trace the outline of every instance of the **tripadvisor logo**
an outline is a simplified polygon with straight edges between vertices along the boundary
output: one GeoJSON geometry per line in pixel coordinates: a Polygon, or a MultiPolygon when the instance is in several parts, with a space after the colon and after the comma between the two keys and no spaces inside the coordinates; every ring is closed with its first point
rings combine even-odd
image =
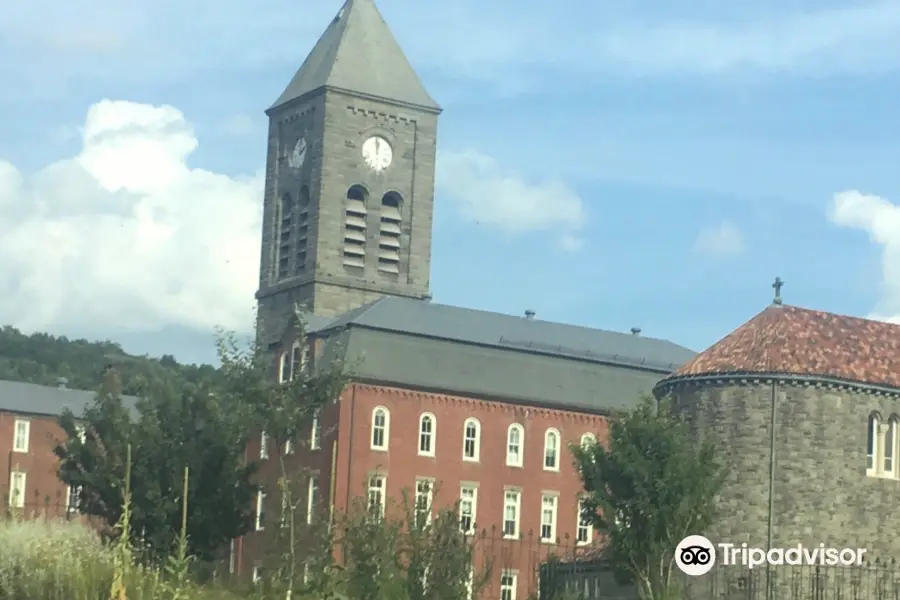
{"type": "Polygon", "coordinates": [[[751,569],[767,564],[775,566],[787,565],[850,566],[863,565],[866,549],[858,548],[833,548],[820,544],[816,547],[806,547],[799,545],[787,548],[771,548],[767,550],[749,546],[745,543],[738,545],[730,543],[713,544],[709,539],[698,535],[692,535],[683,539],[676,548],[674,558],[679,569],[689,576],[700,576],[709,572],[718,561],[723,565],[741,565],[751,569]]]}

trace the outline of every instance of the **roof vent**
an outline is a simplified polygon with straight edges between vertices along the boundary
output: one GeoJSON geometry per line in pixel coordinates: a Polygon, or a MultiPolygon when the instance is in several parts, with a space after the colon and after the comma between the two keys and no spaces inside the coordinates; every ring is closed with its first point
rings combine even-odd
{"type": "Polygon", "coordinates": [[[632,335],[637,336],[639,336],[642,330],[638,327],[632,327],[630,331],[631,331],[632,335]]]}
{"type": "Polygon", "coordinates": [[[431,302],[433,298],[432,294],[429,293],[422,296],[422,300],[426,302],[426,303],[430,303],[431,302]]]}
{"type": "Polygon", "coordinates": [[[533,320],[536,314],[535,311],[529,309],[525,311],[525,318],[529,320],[533,320]]]}
{"type": "Polygon", "coordinates": [[[57,387],[60,389],[67,389],[67,385],[68,381],[67,378],[63,377],[59,377],[57,380],[57,387]]]}

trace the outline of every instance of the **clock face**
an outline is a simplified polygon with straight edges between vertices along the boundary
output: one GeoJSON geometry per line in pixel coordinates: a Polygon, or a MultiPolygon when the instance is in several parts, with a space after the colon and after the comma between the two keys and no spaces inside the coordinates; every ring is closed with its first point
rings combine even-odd
{"type": "Polygon", "coordinates": [[[362,149],[362,155],[367,166],[377,172],[383,171],[389,167],[392,161],[393,155],[392,149],[388,141],[379,136],[369,137],[363,144],[362,149]]]}
{"type": "Polygon", "coordinates": [[[291,168],[298,169],[301,167],[305,160],[307,149],[307,143],[304,137],[301,137],[296,143],[289,157],[289,164],[291,168]]]}

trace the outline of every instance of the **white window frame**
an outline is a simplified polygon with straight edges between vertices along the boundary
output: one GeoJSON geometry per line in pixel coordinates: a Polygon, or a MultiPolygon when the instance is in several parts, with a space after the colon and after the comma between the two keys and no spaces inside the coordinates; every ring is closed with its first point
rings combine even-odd
{"type": "Polygon", "coordinates": [[[885,428],[885,434],[883,438],[883,457],[882,462],[884,475],[888,477],[896,477],[898,466],[898,439],[900,420],[897,415],[891,415],[885,428]]]}
{"type": "Polygon", "coordinates": [[[231,538],[229,546],[229,574],[234,574],[236,565],[236,543],[234,538],[231,538]]]}
{"type": "Polygon", "coordinates": [[[478,485],[469,483],[462,483],[460,487],[460,527],[464,534],[471,535],[475,534],[477,526],[477,520],[478,485]],[[464,515],[470,517],[470,525],[468,529],[464,529],[463,520],[464,515]],[[468,515],[464,510],[467,505],[469,508],[468,515]],[[471,490],[471,497],[467,494],[471,490]]]}
{"type": "Polygon", "coordinates": [[[75,426],[75,427],[79,440],[82,444],[86,443],[86,428],[84,424],[79,424],[75,426]]]}
{"type": "Polygon", "coordinates": [[[293,381],[297,377],[298,373],[302,373],[305,368],[307,360],[307,348],[298,341],[296,341],[291,345],[290,358],[291,363],[290,372],[290,381],[293,381]]]}
{"type": "Polygon", "coordinates": [[[369,477],[368,486],[367,505],[371,513],[373,495],[378,495],[379,511],[378,517],[383,518],[385,514],[385,508],[387,495],[386,476],[379,474],[374,474],[369,477]]]}
{"type": "Polygon", "coordinates": [[[293,439],[286,439],[284,446],[284,455],[291,455],[295,454],[295,445],[293,439]]]}
{"type": "Polygon", "coordinates": [[[540,538],[542,543],[549,544],[555,544],[557,540],[557,528],[559,504],[559,493],[543,493],[541,499],[540,538]],[[547,522],[548,514],[549,512],[549,522],[547,522]]]}
{"type": "Polygon", "coordinates": [[[543,470],[559,472],[560,457],[561,437],[559,430],[552,428],[548,428],[545,433],[543,460],[543,470]],[[556,444],[553,450],[554,454],[554,460],[553,465],[548,465],[548,459],[550,455],[551,448],[550,441],[553,436],[555,436],[556,444]]]}
{"type": "Polygon", "coordinates": [[[265,460],[269,458],[269,436],[265,430],[260,430],[260,446],[259,457],[261,460],[265,460]]]}
{"type": "Polygon", "coordinates": [[[317,408],[314,413],[310,431],[310,450],[316,450],[321,449],[321,434],[320,409],[317,408]]]}
{"type": "Polygon", "coordinates": [[[260,531],[264,530],[265,524],[265,507],[266,493],[262,491],[257,492],[255,522],[255,531],[260,531]]]}
{"type": "Polygon", "coordinates": [[[506,453],[506,465],[514,467],[523,467],[524,461],[524,439],[525,435],[524,428],[521,424],[515,423],[509,426],[507,434],[506,453]],[[517,451],[513,453],[513,433],[518,434],[517,451]]]}
{"type": "Polygon", "coordinates": [[[501,529],[504,539],[518,539],[520,534],[522,491],[515,488],[507,488],[504,490],[503,513],[501,524],[501,529]],[[513,532],[507,533],[507,509],[511,507],[514,509],[513,532]]]}
{"type": "Polygon", "coordinates": [[[474,569],[470,567],[469,573],[466,584],[467,600],[473,600],[474,594],[474,569]]]}
{"type": "Polygon", "coordinates": [[[426,505],[424,509],[425,517],[425,524],[431,523],[432,517],[432,512],[434,493],[435,481],[431,478],[420,477],[416,479],[415,500],[415,509],[417,513],[421,510],[419,502],[424,497],[426,505]]]}
{"type": "Polygon", "coordinates": [[[583,499],[578,502],[577,510],[578,508],[576,527],[576,545],[581,546],[585,546],[591,544],[593,541],[593,524],[591,520],[583,518],[584,508],[585,501],[583,499]],[[584,540],[580,539],[582,531],[585,533],[584,540]]]}
{"type": "Polygon", "coordinates": [[[254,565],[252,573],[252,580],[255,584],[260,582],[262,578],[262,568],[258,565],[254,565]]]}
{"type": "Polygon", "coordinates": [[[869,415],[867,422],[867,466],[866,470],[867,474],[873,476],[877,474],[879,463],[880,429],[880,419],[878,415],[874,413],[869,415]]]}
{"type": "Polygon", "coordinates": [[[418,454],[422,456],[434,457],[436,450],[436,419],[435,415],[429,412],[425,412],[420,415],[419,424],[418,447],[418,454]],[[430,430],[425,432],[425,426],[426,422],[430,424],[430,430]],[[423,448],[426,444],[427,440],[427,447],[423,448]]]}
{"type": "Polygon", "coordinates": [[[278,375],[277,375],[279,383],[285,383],[289,382],[291,378],[290,367],[290,357],[288,352],[282,352],[279,354],[278,367],[278,375]]]}
{"type": "Polygon", "coordinates": [[[288,526],[288,514],[290,507],[288,501],[288,496],[283,488],[281,496],[281,505],[280,526],[283,528],[288,526]]]}
{"type": "Polygon", "coordinates": [[[17,508],[21,509],[25,507],[25,503],[27,488],[27,473],[23,471],[13,470],[10,474],[10,485],[9,506],[12,508],[17,508]]]}
{"type": "Polygon", "coordinates": [[[78,505],[81,488],[77,487],[67,486],[66,495],[66,514],[71,515],[79,511],[79,507],[78,505]]]}
{"type": "Polygon", "coordinates": [[[501,570],[500,585],[500,595],[499,600],[516,600],[516,596],[518,584],[517,577],[518,575],[516,571],[512,570],[501,570]]]}
{"type": "Polygon", "coordinates": [[[372,422],[370,434],[370,446],[372,450],[379,451],[387,451],[389,447],[390,425],[390,413],[386,407],[382,406],[376,406],[372,412],[372,422]],[[383,412],[384,418],[384,422],[382,426],[378,426],[376,422],[379,412],[383,412]],[[376,444],[376,432],[380,429],[381,433],[381,444],[376,444]]]}
{"type": "Polygon", "coordinates": [[[597,437],[592,433],[588,432],[581,435],[580,445],[582,449],[586,449],[596,444],[597,442],[597,437]]]}
{"type": "Polygon", "coordinates": [[[14,424],[14,429],[13,452],[26,454],[29,452],[30,442],[30,421],[26,419],[15,419],[14,424]]]}
{"type": "Polygon", "coordinates": [[[307,495],[307,505],[306,524],[312,524],[316,506],[318,503],[319,481],[318,476],[314,475],[309,477],[307,495]]]}
{"type": "Polygon", "coordinates": [[[463,443],[462,460],[468,462],[480,462],[480,448],[481,426],[480,421],[475,418],[469,418],[464,422],[463,431],[463,443]],[[467,442],[472,440],[472,446],[473,450],[470,456],[467,452],[467,442]],[[474,438],[469,438],[468,434],[470,425],[474,425],[474,438]]]}

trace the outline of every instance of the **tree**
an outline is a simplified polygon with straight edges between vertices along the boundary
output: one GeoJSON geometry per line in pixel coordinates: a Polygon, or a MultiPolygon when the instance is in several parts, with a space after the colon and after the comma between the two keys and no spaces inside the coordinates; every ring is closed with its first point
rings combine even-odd
{"type": "Polygon", "coordinates": [[[117,375],[111,370],[93,405],[80,417],[66,410],[59,421],[68,438],[54,449],[60,460],[59,475],[78,495],[79,511],[102,518],[112,534],[122,514],[127,450],[131,446],[131,542],[151,561],[159,561],[173,551],[181,528],[182,486],[185,467],[191,471],[187,528],[190,554],[202,561],[213,560],[228,541],[250,530],[252,523],[252,501],[257,491],[252,479],[256,464],[244,464],[244,453],[248,436],[247,428],[209,388],[182,384],[160,379],[149,385],[133,412],[123,404],[117,375]]]}
{"type": "MultiPolygon", "coordinates": [[[[298,309],[295,313],[294,344],[285,357],[285,377],[277,377],[281,365],[276,356],[258,339],[242,345],[233,333],[220,333],[217,345],[223,380],[223,391],[228,403],[256,432],[264,431],[278,461],[280,474],[277,486],[281,497],[282,527],[276,527],[268,565],[263,566],[270,579],[269,588],[279,587],[279,597],[290,597],[302,584],[304,566],[309,559],[310,536],[317,535],[308,529],[301,531],[301,520],[297,518],[297,512],[306,496],[297,490],[301,482],[305,483],[309,474],[301,471],[289,472],[285,460],[287,445],[292,444],[294,454],[309,448],[313,426],[321,427],[320,413],[325,406],[336,403],[348,380],[348,366],[342,361],[340,344],[333,342],[319,357],[312,351],[304,319],[298,309]]],[[[325,433],[318,429],[316,436],[320,441],[325,433]]],[[[327,532],[318,532],[328,538],[327,532]]]]}
{"type": "Polygon", "coordinates": [[[641,600],[668,600],[678,595],[678,589],[671,577],[675,562],[675,547],[685,536],[703,533],[716,519],[715,501],[724,481],[726,471],[718,459],[713,439],[696,440],[686,420],[674,413],[668,400],[657,403],[647,397],[634,412],[612,422],[608,447],[598,443],[584,448],[571,447],[585,488],[584,515],[607,540],[606,556],[622,582],[636,583],[641,600]]]}

